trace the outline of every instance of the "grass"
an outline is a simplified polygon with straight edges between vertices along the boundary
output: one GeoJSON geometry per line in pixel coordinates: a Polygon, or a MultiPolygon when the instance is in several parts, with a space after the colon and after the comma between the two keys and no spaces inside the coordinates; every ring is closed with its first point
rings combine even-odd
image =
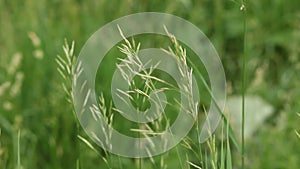
{"type": "Polygon", "coordinates": [[[245,167],[245,132],[244,134],[245,128],[245,104],[246,86],[246,67],[247,49],[247,10],[247,5],[245,1],[246,0],[242,0],[242,4],[240,8],[241,11],[243,11],[244,19],[244,26],[243,24],[244,30],[243,45],[243,49],[242,68],[242,155],[241,153],[242,169],[246,168],[245,167]]]}
{"type": "MultiPolygon", "coordinates": [[[[188,20],[196,25],[206,34],[216,47],[225,69],[228,87],[228,97],[241,94],[242,82],[247,86],[247,94],[259,96],[271,104],[275,110],[274,114],[263,123],[250,139],[244,139],[244,168],[296,168],[300,167],[299,154],[299,138],[296,133],[300,131],[299,124],[299,118],[295,118],[300,107],[299,101],[300,97],[299,82],[296,72],[300,71],[299,48],[300,42],[298,1],[272,1],[268,0],[254,1],[247,1],[246,7],[247,15],[247,30],[244,32],[244,10],[240,11],[242,1],[208,1],[204,0],[148,1],[142,2],[133,0],[117,1],[88,1],[72,0],[60,1],[30,0],[22,2],[5,0],[0,2],[0,121],[0,169],[21,168],[116,168],[176,168],[180,166],[176,149],[160,156],[141,160],[120,158],[111,154],[107,154],[90,140],[78,125],[77,121],[72,115],[72,108],[66,99],[70,97],[61,88],[61,82],[66,82],[57,71],[56,55],[65,56],[61,47],[64,42],[64,38],[73,39],[76,43],[73,54],[78,55],[80,49],[89,36],[100,27],[116,18],[132,13],[148,11],[154,11],[171,13],[188,20]],[[243,64],[241,55],[245,54],[246,71],[245,75],[242,70],[243,64]],[[244,35],[247,31],[247,49],[244,53],[244,35]],[[87,140],[94,149],[90,148],[86,142],[87,140]],[[106,158],[108,165],[100,158],[106,158]],[[247,80],[241,81],[242,76],[247,80]]],[[[215,144],[218,156],[212,155],[208,144],[198,144],[190,140],[197,140],[196,127],[191,131],[186,140],[192,148],[186,148],[183,141],[178,147],[179,156],[185,168],[209,168],[216,162],[220,168],[229,168],[231,159],[233,168],[242,168],[241,154],[227,130],[227,123],[223,122],[223,142],[220,136],[222,130],[216,133],[215,142],[211,141],[211,148],[215,144]],[[230,158],[224,158],[227,153],[231,154],[230,158]]],[[[106,75],[98,76],[99,88],[105,88],[110,82],[100,79],[109,79],[116,62],[115,56],[124,56],[116,47],[108,53],[101,71],[106,70],[106,75]]],[[[149,36],[139,36],[134,39],[142,43],[142,47],[158,47],[168,48],[169,40],[165,37],[149,40],[149,36]]],[[[210,99],[209,92],[203,87],[201,100],[205,108],[210,99]]],[[[106,107],[109,107],[109,91],[102,91],[106,101],[106,107]]],[[[115,124],[116,129],[122,128],[116,123],[121,119],[115,115],[115,124]]],[[[188,55],[192,57],[192,53],[186,48],[188,55]]],[[[194,76],[199,76],[194,68],[194,76]]],[[[129,123],[127,129],[133,127],[129,123]]],[[[201,113],[205,114],[201,106],[201,113]]],[[[199,70],[203,73],[200,65],[199,70]]],[[[200,77],[197,82],[201,83],[200,77]]]]}
{"type": "MultiPolygon", "coordinates": [[[[300,138],[300,134],[296,131],[295,131],[297,136],[300,138]]],[[[300,117],[300,114],[297,115],[300,117]]]]}
{"type": "Polygon", "coordinates": [[[21,169],[21,165],[20,152],[20,136],[21,132],[19,129],[17,139],[17,156],[18,154],[17,159],[17,167],[15,168],[20,169],[21,169]]]}
{"type": "MultiPolygon", "coordinates": [[[[175,88],[173,90],[178,91],[184,89],[190,89],[188,90],[183,90],[183,94],[189,97],[193,97],[194,94],[189,92],[193,91],[192,80],[192,69],[188,68],[186,51],[178,42],[175,37],[168,32],[167,33],[172,43],[173,48],[169,48],[169,51],[165,50],[164,51],[170,54],[177,62],[179,68],[184,75],[183,78],[188,78],[183,81],[188,83],[186,84],[182,84],[181,89],[177,88],[173,85],[152,75],[153,71],[156,67],[150,67],[149,71],[142,69],[145,67],[139,59],[138,54],[140,43],[136,46],[134,40],[130,43],[124,36],[120,28],[119,29],[121,35],[126,43],[120,45],[119,50],[128,57],[125,59],[118,58],[122,62],[116,66],[128,84],[129,84],[135,87],[131,90],[125,91],[125,97],[129,97],[132,102],[138,102],[134,105],[140,106],[138,108],[144,109],[143,107],[147,106],[146,99],[150,99],[150,92],[157,90],[156,85],[159,82],[169,86],[162,89],[167,90],[171,89],[167,87],[175,88]],[[138,89],[138,82],[131,81],[129,77],[130,74],[134,74],[143,79],[146,83],[143,85],[142,90],[138,89]],[[132,95],[136,95],[135,99],[133,99],[132,95]],[[138,68],[137,72],[134,67],[138,68]]],[[[71,72],[76,72],[73,65],[76,59],[73,53],[74,49],[74,41],[71,46],[66,43],[63,47],[65,55],[64,59],[58,55],[56,61],[58,65],[58,70],[65,82],[64,82],[62,86],[67,96],[67,100],[72,102],[72,89],[70,80],[76,76],[71,72]]],[[[182,168],[193,166],[193,167],[200,168],[211,166],[215,169],[219,168],[218,151],[216,145],[215,135],[211,133],[212,137],[207,145],[210,153],[210,161],[207,160],[203,161],[201,144],[197,144],[199,150],[200,156],[196,152],[196,157],[201,157],[198,160],[202,166],[198,166],[188,160],[190,155],[186,154],[186,163],[182,163],[182,156],[177,145],[175,149],[180,166],[182,168]]],[[[145,136],[143,137],[148,137],[153,134],[159,134],[158,130],[150,126],[159,126],[165,128],[169,128],[168,118],[164,115],[157,121],[152,122],[149,124],[138,125],[138,129],[131,129],[129,130],[138,132],[138,137],[145,136]],[[160,126],[163,124],[161,119],[166,120],[166,126],[160,126]],[[145,129],[145,128],[150,129],[150,131],[145,129]]],[[[223,143],[221,143],[221,153],[222,158],[220,166],[224,169],[225,163],[224,159],[227,159],[226,164],[227,168],[232,168],[230,146],[228,134],[230,130],[228,121],[225,121],[227,126],[226,130],[227,136],[226,148],[223,147],[223,143]]],[[[78,139],[79,139],[98,155],[99,155],[106,164],[108,168],[112,168],[111,157],[114,155],[104,150],[106,156],[102,156],[89,140],[83,137],[78,135],[78,139]]],[[[108,110],[110,115],[113,110],[122,114],[123,112],[114,107],[106,108],[105,99],[101,93],[99,100],[99,108],[104,116],[107,116],[108,110]]],[[[193,102],[194,98],[191,98],[192,103],[191,107],[187,108],[187,113],[197,114],[195,107],[197,108],[197,102],[193,102]]],[[[138,168],[143,168],[143,159],[139,157],[139,161],[137,165],[138,168]]],[[[185,140],[185,147],[192,151],[191,145],[185,140]]],[[[113,116],[110,116],[106,123],[113,124],[113,116]]],[[[155,160],[150,156],[151,163],[155,166],[155,160]]],[[[124,92],[120,92],[119,97],[126,102],[122,95],[124,92]]],[[[221,142],[225,140],[223,137],[223,127],[222,129],[222,137],[221,142]]],[[[155,104],[162,105],[161,100],[155,104]]],[[[198,129],[197,136],[199,139],[200,134],[198,129]]],[[[122,169],[122,164],[118,167],[122,169]]],[[[161,160],[164,158],[161,155],[161,160]]]]}

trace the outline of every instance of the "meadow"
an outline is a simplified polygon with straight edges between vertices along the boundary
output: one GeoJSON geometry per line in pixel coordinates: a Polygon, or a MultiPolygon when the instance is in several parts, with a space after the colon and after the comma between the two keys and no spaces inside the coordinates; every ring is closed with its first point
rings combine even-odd
{"type": "MultiPolygon", "coordinates": [[[[123,0],[94,0],[90,1],[76,0],[59,1],[33,0],[18,1],[0,0],[0,7],[0,169],[22,168],[27,169],[116,168],[206,168],[297,169],[300,165],[300,137],[296,131],[300,132],[300,81],[298,73],[300,69],[300,1],[266,0],[255,1],[223,0],[171,0],[159,1],[123,0]],[[68,79],[64,79],[58,71],[57,55],[67,58],[62,46],[71,46],[74,40],[74,56],[78,56],[81,49],[90,36],[101,27],[120,17],[139,12],[161,12],[176,15],[192,23],[202,30],[216,48],[225,70],[227,87],[227,106],[224,111],[239,119],[228,118],[230,123],[222,122],[212,139],[199,145],[197,141],[197,127],[193,127],[187,138],[168,152],[152,158],[138,159],[121,157],[108,153],[93,143],[78,123],[69,96],[70,87],[68,79]],[[241,132],[242,103],[240,99],[244,92],[246,100],[245,121],[246,135],[243,146],[241,132]],[[237,142],[228,135],[229,123],[233,129],[237,142]],[[67,92],[63,89],[62,84],[66,84],[67,92]],[[244,152],[244,163],[241,157],[244,152]]],[[[104,106],[109,107],[111,77],[116,66],[117,56],[126,57],[116,46],[107,55],[98,71],[95,90],[105,98],[104,106]]],[[[147,35],[139,35],[133,39],[141,44],[141,48],[154,47],[167,49],[173,42],[167,37],[147,35]]],[[[201,87],[201,117],[205,116],[205,108],[209,105],[211,97],[205,87],[201,87]]],[[[121,131],[133,127],[131,123],[123,123],[121,117],[115,116],[114,127],[121,131]]],[[[203,67],[200,62],[197,68],[204,73],[204,79],[208,80],[203,67]]],[[[161,72],[153,72],[167,79],[173,80],[161,72]]],[[[171,122],[177,116],[170,115],[171,122]]],[[[193,58],[193,52],[187,55],[193,58]]],[[[175,91],[171,96],[177,96],[175,91]]],[[[136,78],[137,83],[142,81],[136,78]]],[[[201,80],[197,79],[200,85],[201,80]]]]}

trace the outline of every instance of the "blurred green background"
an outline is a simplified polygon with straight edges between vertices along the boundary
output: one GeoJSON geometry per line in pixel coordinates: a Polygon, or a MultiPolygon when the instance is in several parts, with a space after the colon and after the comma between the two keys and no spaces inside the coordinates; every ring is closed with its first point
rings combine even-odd
{"type": "MultiPolygon", "coordinates": [[[[77,138],[76,120],[72,114],[72,106],[67,103],[66,96],[61,87],[62,79],[56,69],[55,58],[57,54],[63,55],[62,47],[65,38],[76,43],[75,52],[76,56],[85,42],[97,29],[115,19],[133,13],[150,11],[174,14],[191,22],[204,32],[215,46],[224,66],[227,80],[228,97],[241,94],[241,63],[243,51],[243,14],[240,8],[242,2],[226,0],[167,0],[163,1],[119,0],[93,0],[89,1],[77,0],[53,1],[39,0],[0,0],[0,164],[0,168],[16,168],[18,152],[17,143],[18,133],[20,129],[20,154],[22,168],[64,169],[76,167],[76,160],[80,159],[82,168],[106,168],[99,156],[82,143],[78,143],[77,138]]],[[[300,141],[295,134],[295,130],[300,130],[300,119],[296,114],[300,108],[300,81],[299,77],[300,67],[300,1],[268,0],[248,1],[246,6],[247,14],[247,71],[246,82],[248,95],[254,95],[261,98],[273,107],[273,111],[246,141],[246,168],[269,169],[295,169],[300,167],[300,141]]],[[[178,161],[172,151],[167,158],[168,168],[178,168],[178,161]]],[[[136,159],[123,159],[122,160],[124,168],[137,168],[136,159]]],[[[234,158],[233,163],[237,169],[240,165],[240,158],[237,151],[233,149],[234,158]]],[[[258,117],[263,110],[259,107],[253,107],[258,117]]],[[[155,41],[150,40],[146,46],[155,46],[155,41]]],[[[145,160],[145,168],[151,168],[150,164],[145,160]]],[[[83,131],[78,132],[84,135],[83,131]]]]}

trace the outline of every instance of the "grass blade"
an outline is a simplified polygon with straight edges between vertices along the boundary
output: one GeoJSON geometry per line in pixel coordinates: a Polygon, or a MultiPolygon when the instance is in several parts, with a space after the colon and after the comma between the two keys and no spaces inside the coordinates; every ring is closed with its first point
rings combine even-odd
{"type": "Polygon", "coordinates": [[[295,130],[296,135],[300,138],[300,134],[295,130]]]}
{"type": "Polygon", "coordinates": [[[17,143],[17,169],[21,169],[21,165],[20,154],[20,129],[18,130],[17,143]]]}
{"type": "MultiPolygon", "coordinates": [[[[227,139],[227,143],[226,141],[227,147],[226,162],[226,169],[232,169],[232,160],[230,147],[230,143],[229,139],[227,139]]],[[[228,135],[229,131],[229,126],[227,122],[227,138],[229,138],[228,136],[230,135],[228,135]]]]}
{"type": "Polygon", "coordinates": [[[193,164],[192,162],[187,161],[187,163],[197,169],[203,169],[201,167],[196,165],[197,164],[193,164]]]}
{"type": "MultiPolygon", "coordinates": [[[[223,142],[224,138],[224,123],[222,122],[221,137],[221,158],[220,156],[221,160],[220,165],[220,169],[225,169],[225,157],[224,146],[223,142]]],[[[228,141],[228,138],[227,139],[228,141]]]]}

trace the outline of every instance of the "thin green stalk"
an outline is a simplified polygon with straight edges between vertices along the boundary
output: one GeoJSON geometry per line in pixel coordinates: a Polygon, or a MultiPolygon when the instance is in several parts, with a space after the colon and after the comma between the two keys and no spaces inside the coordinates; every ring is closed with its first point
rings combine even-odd
{"type": "Polygon", "coordinates": [[[78,158],[76,161],[76,169],[80,169],[80,165],[79,160],[78,158]]]}
{"type": "MultiPolygon", "coordinates": [[[[71,105],[72,103],[72,85],[74,77],[74,67],[77,59],[74,53],[75,46],[75,42],[73,41],[70,46],[66,38],[65,40],[65,44],[63,45],[64,57],[62,57],[59,55],[57,55],[55,60],[57,64],[57,69],[59,73],[64,80],[63,84],[62,82],[62,87],[64,91],[67,96],[67,100],[71,105]]],[[[75,139],[76,150],[77,150],[76,169],[80,169],[80,143],[78,139],[75,139]]],[[[76,113],[74,109],[72,109],[72,112],[75,120],[76,128],[77,135],[80,135],[80,125],[77,119],[76,113]]]]}
{"type": "MultiPolygon", "coordinates": [[[[140,137],[141,139],[141,134],[142,133],[138,132],[139,144],[139,149],[141,148],[141,144],[140,137]]],[[[139,169],[142,169],[142,158],[140,158],[138,159],[139,165],[139,169]]],[[[138,117],[140,117],[140,114],[138,114],[138,117]]],[[[140,150],[139,152],[139,157],[140,155],[140,150]]],[[[139,128],[141,128],[140,126],[139,128]]]]}
{"type": "Polygon", "coordinates": [[[119,169],[123,169],[121,159],[119,155],[118,158],[119,169]]]}
{"type": "Polygon", "coordinates": [[[19,128],[17,139],[17,169],[21,169],[20,153],[20,130],[19,128]]]}
{"type": "Polygon", "coordinates": [[[216,40],[215,45],[217,50],[220,55],[223,55],[224,49],[223,51],[224,43],[224,26],[223,20],[224,22],[224,13],[223,0],[218,0],[214,1],[215,10],[216,10],[214,18],[215,18],[216,23],[215,29],[216,27],[216,40]]]}
{"type": "Polygon", "coordinates": [[[202,147],[201,149],[202,145],[201,147],[200,137],[199,124],[199,119],[197,116],[196,125],[197,137],[198,141],[199,153],[198,155],[199,161],[201,165],[201,167],[204,163],[202,155],[202,147]]]}
{"type": "MultiPolygon", "coordinates": [[[[228,121],[227,117],[226,117],[221,109],[217,103],[215,98],[209,86],[205,80],[203,76],[199,70],[197,69],[196,65],[192,62],[190,58],[187,58],[188,63],[194,68],[195,69],[193,69],[197,76],[199,77],[205,88],[209,93],[212,99],[214,105],[215,104],[217,108],[217,110],[222,116],[226,125],[228,123],[228,121]]],[[[229,136],[233,142],[238,151],[240,152],[240,146],[238,142],[231,126],[230,124],[229,127],[229,136]]]]}
{"type": "Polygon", "coordinates": [[[247,52],[246,45],[246,41],[247,23],[247,14],[246,9],[245,0],[242,0],[242,5],[240,9],[243,11],[244,22],[243,25],[244,29],[243,42],[243,49],[242,66],[242,152],[241,156],[242,164],[242,169],[246,168],[245,167],[245,132],[244,134],[245,126],[245,102],[246,84],[246,57],[247,52]]]}
{"type": "MultiPolygon", "coordinates": [[[[220,161],[221,159],[220,165],[220,169],[225,169],[225,158],[224,149],[224,145],[223,141],[225,140],[224,137],[224,122],[222,117],[221,133],[221,152],[220,159],[221,157],[220,161]]],[[[227,131],[226,135],[228,133],[227,131]]]]}
{"type": "Polygon", "coordinates": [[[183,165],[180,155],[180,153],[177,145],[175,148],[176,149],[176,153],[178,157],[179,162],[181,167],[181,169],[183,169],[183,165]]]}
{"type": "Polygon", "coordinates": [[[226,128],[227,128],[226,132],[227,131],[226,135],[227,133],[226,149],[227,147],[226,158],[226,169],[232,169],[232,159],[231,154],[230,143],[228,137],[229,139],[229,124],[228,122],[226,128]]]}

